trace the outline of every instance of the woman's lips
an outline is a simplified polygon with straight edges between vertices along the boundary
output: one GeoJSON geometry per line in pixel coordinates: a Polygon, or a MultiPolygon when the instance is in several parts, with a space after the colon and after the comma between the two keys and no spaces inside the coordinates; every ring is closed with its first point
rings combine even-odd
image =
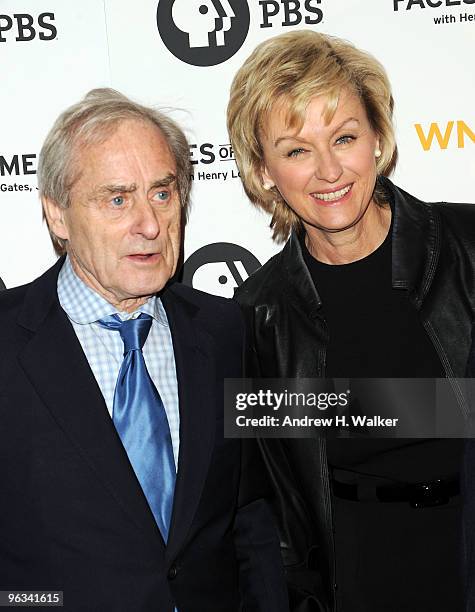
{"type": "Polygon", "coordinates": [[[341,203],[349,198],[352,190],[353,184],[351,183],[338,188],[333,190],[328,190],[320,192],[314,192],[310,194],[315,202],[321,205],[325,206],[329,206],[341,203]]]}

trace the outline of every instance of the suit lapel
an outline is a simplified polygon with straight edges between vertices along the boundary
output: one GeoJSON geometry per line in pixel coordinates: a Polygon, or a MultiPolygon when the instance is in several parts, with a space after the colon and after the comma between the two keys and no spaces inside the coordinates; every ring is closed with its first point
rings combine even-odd
{"type": "Polygon", "coordinates": [[[142,491],[128,460],[127,455],[116,432],[101,393],[74,331],[57,299],[56,282],[61,260],[55,267],[32,284],[26,297],[24,307],[18,322],[33,332],[33,336],[19,356],[20,363],[31,383],[59,426],[91,469],[137,527],[155,531],[160,541],[161,537],[142,491]]]}
{"type": "Polygon", "coordinates": [[[184,542],[196,511],[201,495],[208,470],[214,440],[215,422],[215,390],[216,386],[212,339],[196,322],[197,307],[190,304],[174,292],[173,288],[169,288],[161,298],[167,313],[172,335],[177,375],[180,413],[180,448],[172,518],[166,555],[169,560],[174,559],[184,542]]]}

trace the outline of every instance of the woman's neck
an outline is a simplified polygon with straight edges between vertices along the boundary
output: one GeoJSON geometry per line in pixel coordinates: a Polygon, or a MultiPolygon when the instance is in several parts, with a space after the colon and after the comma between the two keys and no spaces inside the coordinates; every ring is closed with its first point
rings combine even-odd
{"type": "Polygon", "coordinates": [[[384,241],[388,233],[391,223],[391,210],[389,205],[381,206],[372,203],[368,208],[362,218],[354,225],[341,231],[331,232],[305,224],[306,233],[305,240],[307,248],[313,257],[324,263],[336,265],[350,263],[364,258],[376,250],[384,241]]]}

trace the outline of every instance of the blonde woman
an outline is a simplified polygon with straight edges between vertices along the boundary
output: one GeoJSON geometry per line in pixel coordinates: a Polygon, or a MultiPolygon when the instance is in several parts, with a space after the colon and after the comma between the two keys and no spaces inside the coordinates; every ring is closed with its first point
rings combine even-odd
{"type": "MultiPolygon", "coordinates": [[[[252,203],[269,213],[275,240],[287,242],[283,249],[236,291],[248,324],[254,348],[248,364],[248,375],[268,377],[463,377],[469,351],[471,321],[474,316],[475,206],[425,203],[400,189],[387,178],[396,166],[397,152],[392,122],[393,99],[387,75],[378,60],[343,40],[312,31],[293,31],[262,42],[245,62],[232,83],[228,112],[228,128],[245,189],[252,203]]],[[[292,610],[302,612],[312,610],[454,612],[461,607],[458,540],[459,516],[458,473],[461,446],[458,440],[326,440],[322,437],[316,440],[263,440],[259,443],[274,489],[274,511],[278,519],[292,610]]]]}

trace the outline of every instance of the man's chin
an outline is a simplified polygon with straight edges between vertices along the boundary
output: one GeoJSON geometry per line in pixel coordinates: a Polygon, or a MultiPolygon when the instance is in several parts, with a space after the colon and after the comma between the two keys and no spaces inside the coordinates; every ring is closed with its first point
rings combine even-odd
{"type": "Polygon", "coordinates": [[[146,299],[160,292],[166,285],[169,279],[169,275],[163,276],[157,274],[150,282],[138,283],[134,283],[125,288],[128,295],[127,299],[140,299],[144,298],[146,299]]]}

